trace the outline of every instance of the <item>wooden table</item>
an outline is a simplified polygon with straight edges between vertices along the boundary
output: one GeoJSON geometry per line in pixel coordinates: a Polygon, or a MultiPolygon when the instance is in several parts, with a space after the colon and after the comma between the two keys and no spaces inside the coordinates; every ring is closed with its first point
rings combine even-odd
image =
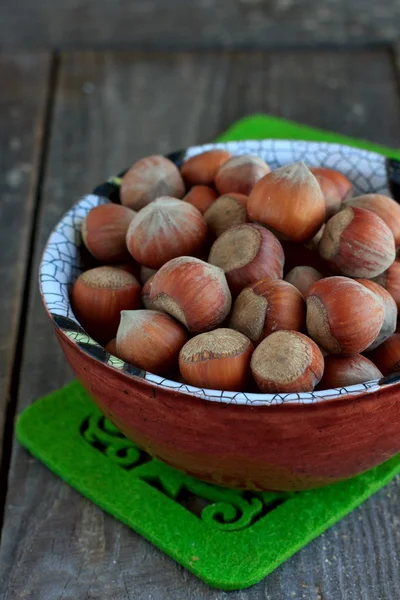
{"type": "Polygon", "coordinates": [[[373,11],[363,16],[361,2],[330,2],[328,7],[309,1],[299,8],[290,0],[271,1],[270,14],[258,0],[221,1],[211,17],[204,14],[214,1],[194,1],[191,16],[183,0],[169,3],[175,12],[175,22],[160,0],[131,3],[100,1],[101,22],[95,21],[91,0],[64,2],[59,15],[55,9],[59,2],[42,0],[38,4],[23,0],[21,11],[8,1],[0,26],[3,50],[0,54],[0,227],[0,437],[2,456],[0,487],[1,515],[4,509],[0,555],[0,600],[152,599],[233,600],[396,600],[400,595],[400,477],[250,590],[226,593],[210,589],[140,537],[84,499],[25,452],[13,439],[13,417],[40,396],[70,381],[72,375],[57,344],[39,298],[36,279],[40,255],[51,228],[68,207],[97,183],[145,154],[168,151],[211,140],[238,118],[254,112],[266,112],[393,146],[400,146],[400,94],[396,42],[400,10],[398,2],[367,3],[373,11]],[[111,11],[111,5],[137,16],[132,38],[124,14],[111,11]],[[150,27],[149,16],[157,4],[162,14],[150,27]],[[118,41],[131,43],[132,50],[118,50],[118,41]],[[279,30],[271,26],[271,18],[279,22],[279,30]],[[333,4],[342,11],[331,14],[333,4]]]}

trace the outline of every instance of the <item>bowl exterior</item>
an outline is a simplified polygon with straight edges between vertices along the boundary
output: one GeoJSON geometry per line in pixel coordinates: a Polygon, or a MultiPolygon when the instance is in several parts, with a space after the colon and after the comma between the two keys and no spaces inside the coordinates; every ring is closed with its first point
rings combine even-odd
{"type": "Polygon", "coordinates": [[[109,367],[84,352],[57,328],[56,333],[62,348],[75,373],[104,415],[133,442],[153,456],[190,475],[218,485],[244,489],[294,491],[324,486],[358,474],[386,460],[400,451],[400,384],[386,385],[380,390],[349,398],[321,401],[316,404],[284,404],[276,406],[247,406],[205,401],[201,398],[155,386],[141,377],[136,377],[109,367]]]}

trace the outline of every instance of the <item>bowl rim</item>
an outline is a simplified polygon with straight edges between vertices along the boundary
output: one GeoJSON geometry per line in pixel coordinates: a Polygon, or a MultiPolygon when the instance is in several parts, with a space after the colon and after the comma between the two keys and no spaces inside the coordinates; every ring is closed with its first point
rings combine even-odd
{"type": "MultiPolygon", "coordinates": [[[[39,265],[39,290],[45,309],[57,330],[66,338],[79,347],[80,351],[90,355],[91,359],[102,362],[105,366],[134,378],[140,377],[150,386],[160,387],[171,392],[182,394],[208,401],[241,406],[264,406],[312,404],[336,400],[344,401],[375,392],[384,386],[393,385],[400,382],[400,373],[350,386],[310,392],[265,394],[261,393],[235,392],[199,388],[164,378],[148,372],[123,361],[112,355],[90,337],[80,325],[72,312],[68,291],[67,298],[68,308],[73,318],[56,313],[50,309],[44,285],[43,273],[48,262],[47,257],[55,237],[67,220],[86,203],[84,209],[87,213],[91,206],[116,201],[119,197],[119,187],[125,170],[100,185],[95,187],[92,193],[82,197],[67,210],[52,229],[45,245],[39,265]]],[[[266,138],[262,140],[242,140],[238,142],[217,142],[193,146],[165,155],[179,167],[185,160],[198,153],[215,148],[233,149],[240,144],[250,145],[255,144],[260,146],[269,144],[271,148],[286,144],[315,148],[334,150],[345,149],[347,153],[354,153],[361,158],[378,161],[385,166],[387,185],[391,184],[388,161],[400,172],[400,161],[393,159],[387,159],[379,153],[338,143],[283,139],[282,140],[266,138]]],[[[74,246],[78,247],[77,236],[81,236],[74,227],[74,246]]],[[[72,282],[68,281],[65,285],[69,291],[72,282]]],[[[81,271],[75,266],[76,276],[81,271]]]]}

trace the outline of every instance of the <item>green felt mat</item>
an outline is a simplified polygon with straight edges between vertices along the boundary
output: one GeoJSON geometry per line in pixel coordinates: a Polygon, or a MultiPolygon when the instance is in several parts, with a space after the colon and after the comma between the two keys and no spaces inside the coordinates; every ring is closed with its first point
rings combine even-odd
{"type": "MultiPolygon", "coordinates": [[[[191,478],[153,459],[131,443],[101,415],[79,383],[75,382],[65,388],[37,401],[18,417],[16,432],[19,442],[75,489],[139,533],[200,578],[214,587],[229,590],[245,588],[257,582],[300,549],[386,484],[400,471],[400,455],[356,478],[318,490],[295,493],[265,493],[243,492],[216,487],[191,478]]],[[[218,140],[268,138],[266,137],[335,141],[372,149],[394,157],[400,157],[400,152],[278,119],[259,115],[242,119],[218,140]]]]}

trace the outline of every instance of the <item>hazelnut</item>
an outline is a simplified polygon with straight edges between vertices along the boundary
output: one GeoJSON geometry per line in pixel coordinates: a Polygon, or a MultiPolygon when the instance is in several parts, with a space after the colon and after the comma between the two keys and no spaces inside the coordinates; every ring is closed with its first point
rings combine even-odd
{"type": "Polygon", "coordinates": [[[322,390],[354,385],[381,378],[383,373],[367,358],[359,354],[352,355],[354,356],[345,357],[329,355],[325,357],[325,366],[323,376],[317,388],[322,390]]]}
{"type": "Polygon", "coordinates": [[[319,250],[321,257],[337,266],[343,274],[353,277],[366,278],[372,278],[382,273],[395,261],[395,246],[392,232],[383,220],[373,212],[355,206],[354,208],[345,208],[327,222],[319,246],[319,250]]]}
{"type": "Polygon", "coordinates": [[[290,240],[303,242],[313,237],[317,232],[325,220],[325,205],[324,198],[317,180],[304,163],[298,162],[280,168],[263,177],[255,186],[248,200],[247,209],[250,220],[262,223],[290,240]]]}
{"type": "Polygon", "coordinates": [[[311,286],[318,281],[323,278],[323,275],[318,271],[312,267],[308,266],[299,266],[294,268],[286,275],[285,280],[299,290],[303,297],[306,297],[311,286]]]}
{"type": "Polygon", "coordinates": [[[368,351],[375,349],[377,347],[387,339],[395,332],[396,328],[398,311],[396,303],[393,298],[389,293],[389,292],[375,282],[365,279],[357,279],[356,281],[374,293],[382,305],[384,312],[384,321],[377,337],[373,343],[368,347],[368,351]]]}
{"type": "Polygon", "coordinates": [[[73,286],[71,297],[73,311],[79,322],[89,335],[103,345],[116,336],[121,310],[139,308],[141,303],[141,287],[133,275],[119,268],[108,266],[102,266],[88,270],[80,275],[73,286]]]}
{"type": "Polygon", "coordinates": [[[219,236],[232,226],[239,225],[247,222],[247,215],[246,206],[248,197],[242,194],[231,193],[220,196],[207,210],[204,215],[205,220],[209,230],[215,237],[219,236]]]}
{"type": "Polygon", "coordinates": [[[173,258],[185,255],[190,255],[201,249],[206,239],[207,229],[203,216],[195,207],[188,203],[169,197],[161,197],[154,201],[139,212],[132,221],[127,232],[126,241],[128,249],[135,260],[150,268],[157,269],[173,258]]]}
{"type": "Polygon", "coordinates": [[[332,180],[318,173],[318,169],[310,168],[310,170],[313,174],[317,180],[320,186],[325,201],[326,217],[324,218],[328,219],[335,214],[340,211],[342,203],[342,198],[339,191],[335,185],[332,180]]]}
{"type": "Polygon", "coordinates": [[[343,201],[350,197],[352,192],[352,183],[345,175],[338,171],[334,169],[323,167],[311,167],[310,169],[314,175],[317,174],[331,180],[334,184],[338,190],[342,200],[343,201]]]}
{"type": "Polygon", "coordinates": [[[234,303],[230,323],[230,327],[244,334],[254,342],[258,343],[273,332],[280,330],[302,330],[305,325],[305,302],[300,292],[291,284],[281,280],[275,280],[267,278],[252,284],[241,292],[234,303]]]}
{"type": "Polygon", "coordinates": [[[386,290],[388,291],[395,301],[399,311],[400,309],[400,261],[396,260],[388,269],[378,276],[372,279],[377,283],[386,290]]]}
{"type": "Polygon", "coordinates": [[[214,202],[219,195],[211,188],[207,186],[201,185],[196,185],[187,193],[183,200],[189,203],[199,210],[203,215],[207,210],[214,202]]]}
{"type": "Polygon", "coordinates": [[[221,149],[213,149],[194,156],[190,158],[181,165],[181,173],[185,181],[190,185],[212,185],[218,169],[232,156],[228,151],[221,149]]]}
{"type": "Polygon", "coordinates": [[[322,377],[324,368],[324,359],[318,346],[308,337],[298,332],[292,331],[276,331],[262,341],[253,354],[251,361],[251,371],[261,391],[270,393],[311,392],[322,377]]]}
{"type": "Polygon", "coordinates": [[[369,355],[371,359],[382,373],[386,376],[400,371],[400,333],[395,333],[369,355]]]}
{"type": "Polygon", "coordinates": [[[115,357],[120,358],[118,355],[116,344],[116,338],[113,338],[113,339],[109,341],[107,345],[105,346],[105,350],[110,354],[115,357]]]}
{"type": "Polygon", "coordinates": [[[81,227],[81,231],[83,243],[92,255],[99,261],[106,263],[118,262],[130,258],[126,245],[125,239],[128,228],[132,219],[136,213],[132,210],[124,206],[112,203],[97,206],[91,209],[83,221],[81,227]]]}
{"type": "Polygon", "coordinates": [[[231,291],[235,295],[250,284],[268,276],[274,279],[282,278],[283,273],[284,255],[281,244],[273,234],[262,226],[255,224],[244,224],[232,227],[223,233],[212,245],[209,257],[209,263],[221,267],[224,271],[231,291]]]}
{"type": "Polygon", "coordinates": [[[306,298],[307,310],[306,322],[308,332],[312,339],[328,352],[334,354],[350,355],[360,353],[371,345],[377,337],[381,329],[384,318],[384,310],[376,295],[360,284],[355,281],[345,277],[336,276],[318,280],[310,289],[306,298]]]}
{"type": "Polygon", "coordinates": [[[182,198],[185,193],[185,186],[179,170],[173,162],[163,156],[153,155],[142,159],[133,164],[123,177],[120,189],[120,197],[122,205],[138,210],[144,207],[157,198],[164,196],[170,196],[176,198],[182,198]]]}
{"type": "Polygon", "coordinates": [[[181,322],[194,334],[213,329],[223,322],[229,313],[231,306],[231,294],[223,270],[193,257],[181,257],[171,260],[159,269],[152,280],[149,299],[157,309],[167,312],[181,322]]]}
{"type": "Polygon", "coordinates": [[[123,360],[150,372],[161,375],[165,375],[171,370],[177,367],[180,350],[187,340],[187,331],[170,316],[153,310],[123,310],[121,314],[121,319],[117,334],[116,342],[118,356],[123,360]]]}
{"type": "Polygon", "coordinates": [[[324,197],[326,208],[326,217],[329,218],[338,212],[341,208],[342,202],[350,196],[352,191],[352,183],[341,173],[333,169],[318,167],[310,167],[310,170],[316,178],[321,188],[324,197]]]}
{"type": "Polygon", "coordinates": [[[215,185],[220,194],[240,193],[248,196],[257,182],[265,175],[271,171],[266,162],[261,157],[250,155],[243,155],[241,156],[235,156],[231,158],[220,167],[215,177],[215,185]]]}
{"type": "Polygon", "coordinates": [[[222,328],[198,335],[187,342],[180,351],[179,360],[180,372],[185,381],[194,386],[201,388],[232,391],[241,391],[246,390],[250,379],[250,359],[253,352],[253,345],[247,337],[240,333],[229,329],[222,328]]]}
{"type": "Polygon", "coordinates": [[[392,232],[394,237],[396,247],[400,246],[400,207],[398,203],[392,199],[382,194],[367,194],[365,195],[359,196],[346,201],[344,207],[357,207],[366,209],[371,211],[378,215],[386,224],[392,232]]]}

